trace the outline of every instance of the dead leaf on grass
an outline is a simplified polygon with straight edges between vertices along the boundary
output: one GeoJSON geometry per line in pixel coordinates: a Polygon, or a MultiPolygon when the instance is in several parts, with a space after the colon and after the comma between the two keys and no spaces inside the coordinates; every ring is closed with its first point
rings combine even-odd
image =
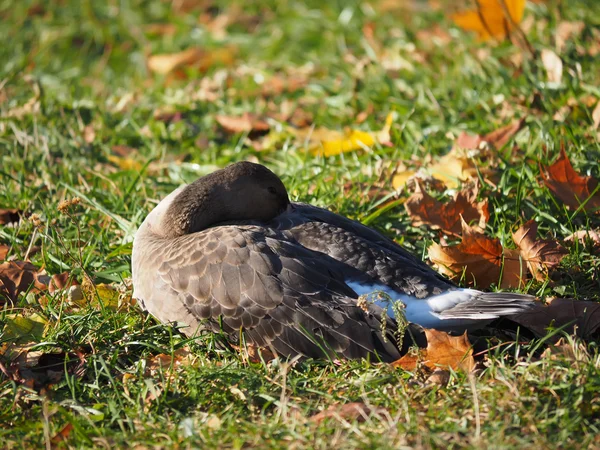
{"type": "Polygon", "coordinates": [[[184,79],[186,69],[194,68],[202,72],[216,65],[220,65],[231,66],[235,60],[237,51],[234,47],[225,47],[209,51],[197,48],[192,48],[176,53],[151,55],[147,59],[147,65],[149,70],[154,73],[161,75],[166,75],[174,73],[184,79]]]}
{"type": "Polygon", "coordinates": [[[425,225],[434,229],[438,229],[451,234],[458,235],[462,232],[461,217],[468,223],[476,222],[477,226],[483,229],[490,218],[487,199],[480,202],[476,201],[478,193],[478,185],[466,187],[455,195],[453,200],[443,203],[434,198],[422,189],[420,184],[417,180],[415,191],[405,202],[405,207],[412,221],[413,226],[425,225]]]}
{"type": "Polygon", "coordinates": [[[160,372],[170,371],[173,369],[177,370],[179,368],[190,364],[192,356],[188,347],[183,347],[175,351],[174,351],[172,355],[168,354],[158,354],[146,360],[146,368],[145,373],[147,377],[149,375],[154,376],[160,372]]]}
{"type": "Polygon", "coordinates": [[[573,38],[577,38],[582,32],[585,27],[585,23],[582,21],[568,22],[570,21],[561,21],[557,26],[555,31],[556,47],[560,54],[565,47],[567,41],[571,40],[573,38]]]}
{"type": "Polygon", "coordinates": [[[53,293],[57,291],[67,289],[72,286],[79,285],[77,281],[70,272],[62,272],[64,273],[52,275],[48,288],[49,292],[53,293]]]}
{"type": "Polygon", "coordinates": [[[427,348],[423,349],[419,349],[417,355],[407,354],[398,360],[392,363],[393,367],[401,368],[408,371],[415,371],[420,363],[431,370],[435,370],[441,367],[448,367],[454,370],[461,370],[468,373],[472,371],[475,366],[472,347],[468,339],[466,331],[462,336],[452,336],[444,332],[432,329],[424,329],[427,339],[427,348]]]}
{"type": "Polygon", "coordinates": [[[0,244],[0,261],[1,261],[5,260],[11,247],[5,244],[0,244]]]}
{"type": "Polygon", "coordinates": [[[541,166],[540,170],[545,184],[555,195],[560,200],[572,210],[576,210],[585,202],[584,210],[593,211],[600,211],[600,192],[596,190],[598,186],[598,180],[590,176],[582,176],[574,170],[563,146],[561,148],[560,155],[556,162],[547,167],[541,166]]]}
{"type": "Polygon", "coordinates": [[[460,278],[464,272],[467,284],[473,284],[481,288],[486,288],[497,282],[502,288],[517,287],[521,284],[521,280],[525,275],[525,270],[518,267],[511,267],[511,271],[506,267],[502,270],[505,258],[511,260],[515,259],[513,252],[505,252],[499,240],[495,238],[489,238],[471,227],[462,219],[462,240],[460,244],[453,246],[440,245],[434,242],[428,249],[430,260],[438,267],[439,271],[454,279],[460,278]]]}
{"type": "Polygon", "coordinates": [[[556,241],[552,239],[537,239],[537,223],[533,220],[529,220],[516,231],[513,235],[513,240],[520,250],[520,255],[527,265],[529,270],[536,279],[541,280],[545,279],[544,272],[560,264],[560,262],[568,252],[556,241]]]}
{"type": "Polygon", "coordinates": [[[17,209],[11,208],[7,209],[3,208],[4,209],[0,209],[0,225],[13,224],[18,223],[21,215],[23,211],[17,209]]]}
{"type": "Polygon", "coordinates": [[[519,24],[522,20],[525,6],[525,0],[476,0],[477,9],[453,15],[452,18],[456,25],[468,31],[473,31],[477,33],[480,39],[499,38],[504,38],[510,35],[511,31],[515,28],[515,24],[519,24]]]}
{"type": "Polygon", "coordinates": [[[390,143],[390,132],[393,119],[391,112],[387,117],[383,128],[379,131],[370,132],[354,129],[350,129],[342,132],[323,128],[290,130],[299,140],[309,139],[309,149],[312,154],[326,156],[334,156],[342,153],[371,147],[378,143],[382,145],[386,145],[390,143]]]}
{"type": "Polygon", "coordinates": [[[546,71],[547,76],[547,80],[551,83],[559,83],[562,81],[563,67],[562,59],[551,50],[547,49],[543,49],[540,55],[543,66],[546,71]]]}
{"type": "Polygon", "coordinates": [[[254,114],[248,113],[247,112],[240,116],[217,115],[215,119],[224,130],[229,133],[248,133],[251,138],[263,135],[269,132],[270,128],[269,124],[263,119],[254,114]]]}
{"type": "Polygon", "coordinates": [[[51,442],[53,445],[57,445],[59,443],[67,440],[73,429],[73,427],[72,423],[67,423],[56,435],[51,438],[51,442]]]}
{"type": "Polygon", "coordinates": [[[587,339],[598,333],[600,326],[600,303],[589,301],[577,300],[562,298],[555,298],[546,305],[540,304],[530,311],[508,317],[509,319],[530,330],[539,337],[545,336],[549,327],[554,329],[565,326],[564,330],[570,334],[576,334],[583,339],[587,339]]]}
{"type": "Polygon", "coordinates": [[[45,290],[49,281],[49,276],[41,274],[38,268],[29,262],[17,261],[8,261],[0,264],[0,298],[5,297],[14,303],[17,299],[19,293],[27,291],[31,288],[33,292],[39,292],[45,290]]]}
{"type": "Polygon", "coordinates": [[[370,407],[361,402],[354,402],[341,405],[333,405],[322,411],[310,417],[310,420],[318,424],[328,419],[332,419],[350,421],[365,422],[368,418],[374,414],[381,414],[387,411],[383,408],[376,408],[370,407]]]}
{"type": "Polygon", "coordinates": [[[587,241],[591,241],[595,247],[600,247],[600,230],[579,230],[570,235],[564,239],[567,242],[571,242],[578,241],[583,244],[587,244],[587,241]]]}
{"type": "Polygon", "coordinates": [[[567,252],[556,241],[548,239],[536,239],[537,227],[533,221],[527,222],[514,233],[513,238],[519,249],[515,250],[503,248],[499,240],[495,238],[490,238],[471,227],[462,220],[462,240],[460,244],[452,246],[433,244],[428,248],[430,260],[437,266],[440,271],[451,278],[458,279],[465,273],[466,283],[474,284],[480,288],[486,288],[495,283],[499,284],[501,288],[519,287],[526,278],[528,269],[538,280],[543,280],[546,272],[559,264],[567,252]]]}
{"type": "Polygon", "coordinates": [[[596,105],[592,113],[592,117],[593,129],[597,129],[600,125],[600,100],[599,100],[596,105]]]}

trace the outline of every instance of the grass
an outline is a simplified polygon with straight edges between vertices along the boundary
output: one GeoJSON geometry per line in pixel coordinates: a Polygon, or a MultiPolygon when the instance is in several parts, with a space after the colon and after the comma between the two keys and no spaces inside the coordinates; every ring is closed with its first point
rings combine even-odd
{"type": "MultiPolygon", "coordinates": [[[[66,271],[82,282],[87,272],[98,283],[127,288],[132,233],[159,199],[179,185],[234,161],[251,158],[266,164],[282,177],[293,199],[309,202],[367,222],[426,259],[426,248],[439,234],[423,227],[414,228],[401,205],[378,214],[381,204],[368,190],[375,185],[391,191],[390,169],[400,161],[423,161],[446,153],[460,131],[485,134],[518,117],[525,117],[525,126],[501,152],[493,184],[485,183],[479,196],[489,198],[492,214],[486,232],[510,246],[511,233],[524,221],[535,217],[542,235],[562,239],[576,230],[598,228],[600,220],[586,211],[570,212],[539,181],[539,165],[553,162],[563,141],[578,172],[600,178],[600,146],[597,132],[591,128],[593,106],[585,98],[600,98],[600,61],[589,53],[600,36],[600,10],[596,1],[528,3],[526,17],[535,20],[527,34],[533,49],[555,48],[558,25],[564,21],[583,21],[586,27],[559,50],[565,66],[561,85],[548,84],[541,62],[509,42],[491,45],[456,29],[443,13],[418,0],[414,10],[382,12],[376,2],[256,1],[242,10],[228,2],[204,10],[207,15],[233,14],[235,18],[222,38],[197,22],[198,13],[176,12],[167,1],[83,2],[65,1],[48,3],[0,1],[0,87],[0,207],[14,207],[41,216],[41,228],[24,219],[17,227],[0,227],[0,242],[11,245],[9,256],[21,261],[30,250],[32,261],[52,275],[66,271]],[[389,112],[395,113],[391,145],[327,158],[312,156],[287,133],[280,133],[272,149],[258,152],[246,144],[246,134],[225,135],[215,122],[215,115],[283,110],[287,101],[312,115],[315,125],[337,129],[347,126],[379,130],[389,112]],[[204,73],[190,68],[183,79],[155,76],[145,68],[146,55],[199,47],[213,53],[227,45],[238,48],[234,65],[214,64],[204,73]],[[297,91],[262,96],[260,81],[278,73],[285,77],[307,74],[308,83],[297,91]],[[374,42],[400,59],[396,69],[386,69],[374,42]],[[438,25],[449,32],[449,43],[419,34],[438,25]],[[151,34],[146,25],[165,22],[175,26],[171,35],[151,34]],[[66,214],[58,209],[59,202],[77,196],[83,200],[66,214]],[[179,113],[179,120],[167,121],[157,113],[179,113]],[[562,107],[569,111],[563,122],[553,117],[562,107]],[[357,126],[356,116],[372,109],[365,122],[357,126]],[[131,153],[115,157],[115,145],[131,153]],[[373,40],[364,36],[364,26],[373,30],[373,40]],[[510,63],[524,54],[521,64],[510,63]]],[[[78,375],[65,361],[66,374],[42,392],[0,377],[0,434],[6,448],[41,448],[69,423],[74,429],[58,447],[207,448],[514,448],[600,448],[600,362],[596,345],[569,340],[570,356],[540,357],[530,344],[505,346],[494,351],[476,378],[456,372],[446,388],[425,383],[425,377],[362,361],[343,361],[336,364],[312,361],[295,366],[251,363],[233,350],[224,350],[215,336],[190,342],[132,306],[116,309],[96,303],[73,309],[59,294],[22,296],[14,307],[28,315],[35,312],[48,322],[33,350],[70,352],[77,350],[86,356],[78,375]],[[316,424],[305,419],[333,404],[355,401],[386,409],[361,423],[339,419],[316,424]],[[189,365],[155,368],[156,354],[172,354],[187,346],[193,354],[189,365]]],[[[592,246],[576,244],[550,280],[530,283],[525,290],[536,295],[598,300],[600,260],[592,246]]],[[[0,341],[5,344],[16,338],[4,329],[0,341]]]]}

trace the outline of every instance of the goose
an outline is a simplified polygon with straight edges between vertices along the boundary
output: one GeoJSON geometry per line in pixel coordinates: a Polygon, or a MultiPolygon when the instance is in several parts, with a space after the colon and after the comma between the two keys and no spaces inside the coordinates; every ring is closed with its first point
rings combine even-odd
{"type": "Polygon", "coordinates": [[[375,230],[328,210],[302,203],[290,202],[286,188],[277,175],[263,165],[249,162],[237,162],[203,177],[170,193],[147,216],[135,234],[132,253],[133,296],[143,308],[162,323],[179,323],[184,334],[194,336],[203,331],[223,332],[234,345],[244,343],[270,349],[283,358],[376,358],[381,361],[394,361],[403,355],[395,335],[402,318],[423,327],[456,333],[479,328],[502,316],[520,313],[533,307],[534,296],[509,292],[486,292],[457,286],[393,241],[375,230]]]}

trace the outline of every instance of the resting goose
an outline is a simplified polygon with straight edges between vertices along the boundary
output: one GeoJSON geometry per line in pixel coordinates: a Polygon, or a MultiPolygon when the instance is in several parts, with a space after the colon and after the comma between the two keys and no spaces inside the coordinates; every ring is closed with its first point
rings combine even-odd
{"type": "Polygon", "coordinates": [[[150,212],[135,235],[132,257],[134,298],[162,323],[176,322],[184,324],[183,332],[191,336],[202,330],[223,331],[236,343],[242,338],[248,343],[273,349],[282,357],[319,357],[335,355],[348,358],[375,357],[385,362],[402,356],[395,339],[397,306],[401,305],[407,320],[425,327],[460,333],[467,329],[478,328],[498,317],[522,312],[532,305],[533,296],[505,292],[489,293],[458,287],[382,234],[359,223],[324,209],[301,203],[291,203],[284,185],[276,175],[263,165],[240,161],[172,192],[150,212]],[[387,296],[374,296],[369,302],[360,296],[381,290],[387,296]]]}

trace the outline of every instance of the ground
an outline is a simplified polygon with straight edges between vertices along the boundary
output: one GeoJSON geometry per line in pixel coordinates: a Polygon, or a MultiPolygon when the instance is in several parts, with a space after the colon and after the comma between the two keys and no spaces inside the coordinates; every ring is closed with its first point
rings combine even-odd
{"type": "MultiPolygon", "coordinates": [[[[38,317],[45,328],[29,351],[62,355],[56,379],[32,385],[0,374],[0,434],[6,448],[115,448],[350,448],[600,448],[600,359],[595,344],[566,340],[569,351],[542,357],[544,342],[495,347],[474,374],[452,373],[447,387],[427,382],[424,372],[413,373],[366,361],[305,362],[295,366],[248,361],[246,353],[222,347],[218,336],[189,341],[168,326],[161,325],[128,301],[132,234],[157,201],[176,187],[234,161],[248,159],[264,163],[282,177],[293,199],[313,203],[369,224],[427,260],[427,247],[440,240],[440,231],[414,225],[402,205],[411,190],[392,188],[392,172],[419,168],[447,153],[461,132],[483,135],[521,118],[522,129],[495,153],[494,161],[477,166],[482,184],[479,199],[489,199],[490,217],[485,232],[510,248],[512,231],[531,218],[539,224],[539,235],[561,242],[574,231],[598,228],[600,219],[585,208],[569,209],[541,182],[540,167],[556,161],[562,143],[578,173],[600,177],[600,145],[592,111],[600,96],[600,9],[597,1],[527,2],[522,35],[513,29],[512,39],[489,42],[456,27],[446,2],[334,2],[267,0],[245,3],[180,1],[64,2],[0,2],[0,159],[0,207],[23,210],[20,224],[0,227],[0,242],[10,247],[9,259],[30,261],[50,275],[65,273],[96,290],[100,300],[72,303],[62,294],[23,293],[0,317],[3,349],[23,337],[8,331],[17,314],[38,317]],[[316,128],[380,130],[392,112],[390,139],[332,157],[317,154],[297,131],[312,123],[316,128]],[[333,405],[361,401],[373,411],[364,422],[341,417],[318,422],[308,418],[333,405]],[[563,67],[561,79],[552,83],[540,55],[545,48],[561,56],[563,67]],[[149,56],[200,49],[172,71],[171,62],[149,56]],[[122,291],[118,304],[103,290],[102,282],[122,291]],[[246,112],[257,114],[244,124],[229,123],[246,112]],[[582,27],[565,38],[566,23],[579,23],[582,27]],[[63,203],[79,197],[79,204],[63,203]]],[[[551,275],[519,288],[541,298],[557,296],[599,301],[598,252],[589,243],[565,245],[569,253],[551,275]]]]}

